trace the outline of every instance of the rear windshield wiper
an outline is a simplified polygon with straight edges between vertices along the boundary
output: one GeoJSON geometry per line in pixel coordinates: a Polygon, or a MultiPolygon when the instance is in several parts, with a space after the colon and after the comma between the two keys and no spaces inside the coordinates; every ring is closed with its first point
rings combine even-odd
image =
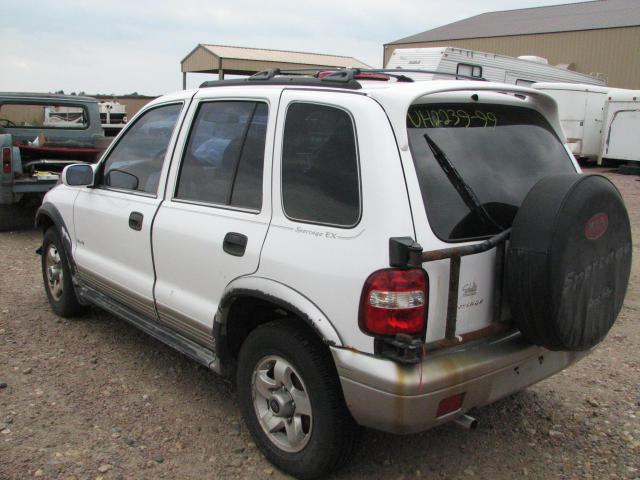
{"type": "Polygon", "coordinates": [[[425,132],[424,137],[436,160],[457,192],[469,209],[473,212],[477,212],[482,222],[495,228],[501,231],[505,229],[502,225],[498,224],[485,209],[479,200],[472,188],[467,184],[439,146],[425,132]]]}

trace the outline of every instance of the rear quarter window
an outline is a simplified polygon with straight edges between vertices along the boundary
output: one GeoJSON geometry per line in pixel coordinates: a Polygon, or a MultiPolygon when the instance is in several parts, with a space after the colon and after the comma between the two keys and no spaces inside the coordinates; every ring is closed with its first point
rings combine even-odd
{"type": "Polygon", "coordinates": [[[420,104],[411,106],[407,115],[407,127],[410,147],[417,173],[423,201],[432,230],[443,241],[463,241],[488,237],[510,227],[517,211],[526,195],[536,182],[547,176],[576,171],[562,143],[544,117],[533,109],[507,105],[460,104],[420,104]]]}
{"type": "Polygon", "coordinates": [[[283,139],[282,170],[282,191],[284,212],[290,218],[296,221],[345,227],[351,227],[358,223],[360,215],[360,197],[358,160],[355,131],[351,116],[345,111],[335,107],[306,103],[293,103],[288,107],[283,139]]]}

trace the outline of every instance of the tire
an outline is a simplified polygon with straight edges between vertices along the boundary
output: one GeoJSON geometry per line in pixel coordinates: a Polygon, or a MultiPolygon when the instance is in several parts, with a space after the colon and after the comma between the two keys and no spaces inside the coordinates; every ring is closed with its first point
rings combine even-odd
{"type": "Polygon", "coordinates": [[[18,230],[33,228],[37,207],[29,207],[16,204],[10,205],[0,205],[0,232],[4,232],[18,230]]]}
{"type": "Polygon", "coordinates": [[[54,312],[58,315],[65,318],[76,316],[84,312],[85,308],[78,302],[72,280],[67,254],[63,246],[55,227],[51,227],[44,232],[41,260],[42,271],[44,287],[50,304],[54,312]]]}
{"type": "Polygon", "coordinates": [[[328,350],[314,335],[289,321],[274,321],[260,326],[250,333],[240,349],[236,380],[241,411],[247,426],[257,445],[268,460],[281,470],[300,479],[313,479],[325,475],[338,468],[352,457],[360,438],[360,428],[355,422],[346,408],[336,370],[328,350]],[[285,379],[284,384],[290,383],[289,388],[283,395],[281,389],[269,390],[270,402],[254,386],[254,377],[257,385],[268,387],[282,384],[277,379],[285,379]],[[275,432],[268,435],[260,422],[259,413],[268,415],[275,432]],[[299,399],[292,412],[287,400],[292,398],[299,399]],[[293,443],[286,434],[289,430],[301,432],[301,436],[292,435],[293,443]],[[306,393],[309,403],[299,400],[306,393]],[[291,422],[285,418],[290,414],[291,422]],[[288,413],[283,410],[289,405],[288,413]],[[268,382],[260,382],[263,377],[268,382]],[[308,411],[310,415],[301,413],[308,411]]]}
{"type": "Polygon", "coordinates": [[[620,193],[607,178],[597,175],[566,174],[546,178],[538,182],[526,196],[513,222],[510,242],[507,254],[507,281],[509,302],[514,321],[525,337],[533,343],[552,350],[567,351],[585,351],[598,344],[612,327],[622,306],[630,275],[632,247],[629,218],[620,193]]]}

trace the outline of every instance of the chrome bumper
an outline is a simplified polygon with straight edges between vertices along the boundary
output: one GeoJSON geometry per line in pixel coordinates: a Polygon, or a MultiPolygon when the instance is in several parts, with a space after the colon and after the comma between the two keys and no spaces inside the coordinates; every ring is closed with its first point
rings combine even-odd
{"type": "Polygon", "coordinates": [[[560,371],[586,355],[586,352],[553,352],[527,343],[518,332],[489,341],[450,349],[427,356],[420,365],[404,365],[385,359],[338,347],[331,348],[348,408],[357,422],[364,426],[392,433],[413,433],[425,430],[453,419],[472,408],[490,403],[540,381],[560,371]],[[459,410],[437,417],[437,409],[441,400],[464,391],[464,400],[459,410]]]}

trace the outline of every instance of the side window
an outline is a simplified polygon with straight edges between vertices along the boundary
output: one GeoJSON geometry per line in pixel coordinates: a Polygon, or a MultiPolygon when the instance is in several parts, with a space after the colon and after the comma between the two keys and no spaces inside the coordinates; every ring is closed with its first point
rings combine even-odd
{"type": "Polygon", "coordinates": [[[259,211],[262,206],[262,181],[268,111],[266,103],[245,101],[215,101],[200,104],[190,133],[182,163],[175,197],[179,199],[222,205],[230,205],[259,211]]]}
{"type": "Polygon", "coordinates": [[[284,131],[282,161],[282,185],[283,207],[286,215],[296,221],[333,225],[345,227],[356,225],[360,214],[360,201],[358,163],[354,125],[349,114],[343,110],[337,108],[315,104],[293,103],[288,108],[284,131]]]}
{"type": "Polygon", "coordinates": [[[529,87],[535,83],[534,81],[527,80],[521,79],[517,79],[515,84],[518,86],[522,86],[529,87]]]}
{"type": "Polygon", "coordinates": [[[465,64],[461,63],[457,65],[457,69],[456,74],[463,75],[468,77],[481,78],[482,76],[482,67],[475,65],[465,64]]]}
{"type": "Polygon", "coordinates": [[[156,193],[167,148],[183,104],[172,104],[154,108],[144,113],[129,129],[110,153],[104,164],[102,185],[109,187],[142,192],[152,194],[156,193]]]}

